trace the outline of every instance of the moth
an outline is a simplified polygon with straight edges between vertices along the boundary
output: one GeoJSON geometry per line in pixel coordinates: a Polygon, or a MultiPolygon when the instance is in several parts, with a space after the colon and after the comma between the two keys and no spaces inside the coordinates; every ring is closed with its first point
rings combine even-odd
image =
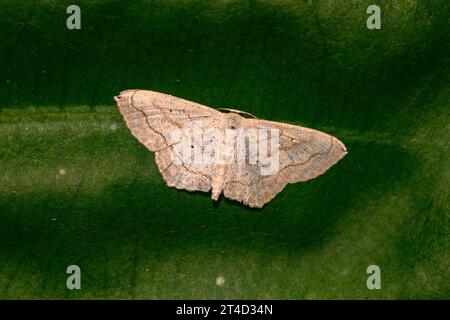
{"type": "Polygon", "coordinates": [[[254,208],[260,208],[273,199],[288,184],[310,180],[322,174],[346,155],[347,150],[344,144],[336,138],[320,131],[289,124],[253,118],[250,114],[232,109],[218,110],[193,102],[162,93],[144,90],[126,90],[114,98],[126,124],[134,137],[148,149],[155,153],[155,160],[164,180],[168,186],[191,191],[211,192],[212,199],[217,201],[222,193],[227,198],[237,201],[254,208]]]}

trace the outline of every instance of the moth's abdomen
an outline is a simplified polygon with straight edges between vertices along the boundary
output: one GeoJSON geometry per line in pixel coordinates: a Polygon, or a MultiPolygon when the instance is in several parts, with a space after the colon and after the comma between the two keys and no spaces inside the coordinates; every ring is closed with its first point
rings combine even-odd
{"type": "Polygon", "coordinates": [[[226,177],[228,173],[229,164],[218,164],[215,169],[214,175],[213,175],[211,184],[212,188],[212,199],[216,201],[217,201],[225,186],[226,182],[226,177]]]}

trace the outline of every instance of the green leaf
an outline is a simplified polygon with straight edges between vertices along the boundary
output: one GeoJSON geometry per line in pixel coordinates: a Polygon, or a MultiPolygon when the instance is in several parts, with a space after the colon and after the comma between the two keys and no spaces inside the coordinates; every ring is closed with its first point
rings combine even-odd
{"type": "Polygon", "coordinates": [[[68,30],[65,26],[67,1],[3,1],[0,11],[0,62],[0,298],[54,298],[61,299],[102,298],[177,299],[269,299],[340,298],[373,299],[448,298],[450,165],[449,156],[450,91],[449,34],[447,1],[378,1],[382,14],[382,30],[367,30],[366,25],[368,1],[80,1],[82,30],[68,30]],[[289,186],[262,210],[255,211],[223,198],[216,206],[207,194],[185,192],[166,187],[150,153],[125,128],[111,98],[122,90],[136,88],[160,91],[214,107],[241,109],[262,118],[308,126],[335,135],[347,145],[349,154],[324,175],[312,181],[289,186]],[[382,290],[367,290],[367,267],[372,264],[381,266],[382,290]],[[81,290],[68,290],[66,268],[75,264],[81,267],[81,290]]]}

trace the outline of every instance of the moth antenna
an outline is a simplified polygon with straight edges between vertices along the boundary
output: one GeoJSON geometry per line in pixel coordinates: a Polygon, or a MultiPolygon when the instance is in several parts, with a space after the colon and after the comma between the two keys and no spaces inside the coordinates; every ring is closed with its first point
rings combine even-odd
{"type": "Polygon", "coordinates": [[[257,117],[250,113],[244,111],[236,110],[238,109],[224,108],[217,108],[218,111],[225,113],[235,113],[240,115],[246,118],[251,118],[258,119],[257,117]]]}

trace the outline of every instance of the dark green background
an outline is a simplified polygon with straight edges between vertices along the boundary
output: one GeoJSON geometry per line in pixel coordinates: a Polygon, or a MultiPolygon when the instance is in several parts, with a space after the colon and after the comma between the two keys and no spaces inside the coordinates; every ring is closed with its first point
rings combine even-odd
{"type": "Polygon", "coordinates": [[[359,1],[173,1],[4,1],[0,2],[0,298],[273,298],[282,299],[347,298],[368,299],[391,298],[446,298],[450,297],[449,260],[449,227],[450,166],[449,155],[450,113],[449,14],[447,0],[359,1]],[[262,210],[252,210],[224,198],[215,206],[206,194],[193,194],[166,187],[154,163],[153,155],[135,140],[124,126],[111,98],[123,89],[148,89],[168,93],[214,107],[226,107],[244,110],[263,118],[308,126],[334,135],[345,143],[350,153],[322,177],[306,183],[290,185],[262,210]],[[82,290],[70,292],[66,287],[66,268],[73,263],[82,268],[82,290]],[[382,267],[382,289],[371,291],[366,288],[366,268],[373,263],[382,267]],[[81,7],[82,30],[66,29],[66,7],[74,2],[81,7]],[[376,3],[382,10],[382,30],[367,30],[367,6],[376,3]],[[226,278],[223,286],[215,285],[218,275],[226,278]]]}

